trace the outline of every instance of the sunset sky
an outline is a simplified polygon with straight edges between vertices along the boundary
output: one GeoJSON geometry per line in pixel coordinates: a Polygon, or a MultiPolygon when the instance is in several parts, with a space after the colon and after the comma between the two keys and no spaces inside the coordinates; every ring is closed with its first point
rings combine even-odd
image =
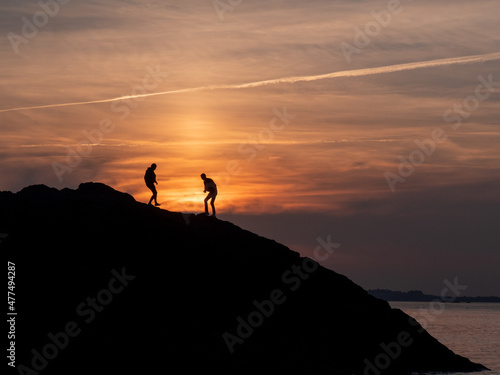
{"type": "Polygon", "coordinates": [[[317,0],[172,0],[1,1],[0,115],[0,190],[18,191],[31,184],[76,188],[82,181],[102,182],[133,195],[137,201],[147,202],[150,195],[142,179],[148,165],[156,163],[160,203],[167,210],[200,213],[203,209],[202,171],[214,179],[220,189],[216,203],[219,218],[278,241],[306,256],[312,256],[318,237],[342,244],[322,265],[344,274],[365,288],[418,289],[439,295],[447,278],[468,286],[465,295],[500,295],[500,1],[432,0],[349,1],[317,0]],[[327,78],[321,75],[344,72],[327,78]]]}

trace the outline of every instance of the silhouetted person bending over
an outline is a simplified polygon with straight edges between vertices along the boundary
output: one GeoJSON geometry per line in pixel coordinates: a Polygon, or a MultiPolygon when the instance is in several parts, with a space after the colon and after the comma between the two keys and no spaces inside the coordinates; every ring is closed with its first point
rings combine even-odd
{"type": "Polygon", "coordinates": [[[144,178],[147,187],[151,190],[153,194],[149,201],[148,205],[150,205],[154,198],[155,204],[155,206],[160,206],[160,205],[157,201],[157,192],[156,188],[154,184],[158,184],[156,180],[156,176],[155,172],[154,172],[157,166],[154,162],[151,166],[151,167],[147,168],[144,178]]]}
{"type": "Polygon", "coordinates": [[[210,198],[212,202],[210,202],[213,212],[212,216],[216,216],[216,212],[214,202],[218,193],[217,191],[217,187],[215,183],[212,179],[206,177],[204,173],[200,175],[203,181],[204,179],[204,193],[208,191],[209,193],[204,200],[205,212],[207,216],[209,214],[208,207],[207,203],[210,198]]]}

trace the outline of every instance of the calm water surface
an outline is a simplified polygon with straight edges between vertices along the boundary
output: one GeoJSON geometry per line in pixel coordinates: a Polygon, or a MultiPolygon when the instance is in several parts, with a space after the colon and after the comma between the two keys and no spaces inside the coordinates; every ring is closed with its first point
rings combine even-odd
{"type": "Polygon", "coordinates": [[[467,373],[471,375],[500,375],[500,303],[457,303],[403,302],[390,302],[391,307],[400,309],[420,322],[427,330],[433,336],[457,354],[469,358],[472,362],[481,363],[493,371],[487,372],[467,373]]]}

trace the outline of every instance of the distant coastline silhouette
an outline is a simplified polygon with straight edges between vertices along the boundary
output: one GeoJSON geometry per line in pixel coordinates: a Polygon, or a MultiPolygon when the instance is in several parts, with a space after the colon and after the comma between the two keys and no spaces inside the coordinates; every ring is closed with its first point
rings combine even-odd
{"type": "Polygon", "coordinates": [[[155,185],[159,183],[156,180],[156,175],[154,171],[156,170],[157,166],[154,162],[150,167],[148,167],[145,173],[144,178],[147,187],[152,191],[152,195],[149,201],[148,205],[151,205],[151,203],[154,199],[155,205],[156,206],[160,206],[160,205],[157,201],[157,191],[155,185]]]}
{"type": "Polygon", "coordinates": [[[207,178],[205,173],[201,173],[201,177],[204,182],[204,193],[208,191],[209,193],[204,200],[205,214],[209,216],[208,204],[208,200],[210,200],[210,204],[212,208],[213,213],[212,216],[216,216],[216,212],[214,202],[218,193],[216,184],[215,183],[211,178],[207,178]]]}

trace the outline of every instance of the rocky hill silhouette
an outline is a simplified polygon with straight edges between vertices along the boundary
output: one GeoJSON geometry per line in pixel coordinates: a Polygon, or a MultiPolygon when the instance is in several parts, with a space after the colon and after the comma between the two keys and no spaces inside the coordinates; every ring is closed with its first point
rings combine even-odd
{"type": "Polygon", "coordinates": [[[15,365],[19,374],[94,374],[191,373],[213,371],[222,374],[239,374],[263,372],[314,374],[399,374],[436,371],[477,371],[485,368],[455,354],[432,337],[417,323],[401,311],[374,297],[345,277],[325,268],[278,243],[244,230],[228,222],[201,215],[187,215],[151,207],[135,201],[133,197],[100,183],[83,183],[77,190],[49,188],[43,185],[30,186],[17,193],[0,192],[0,249],[15,266],[15,365]]]}

